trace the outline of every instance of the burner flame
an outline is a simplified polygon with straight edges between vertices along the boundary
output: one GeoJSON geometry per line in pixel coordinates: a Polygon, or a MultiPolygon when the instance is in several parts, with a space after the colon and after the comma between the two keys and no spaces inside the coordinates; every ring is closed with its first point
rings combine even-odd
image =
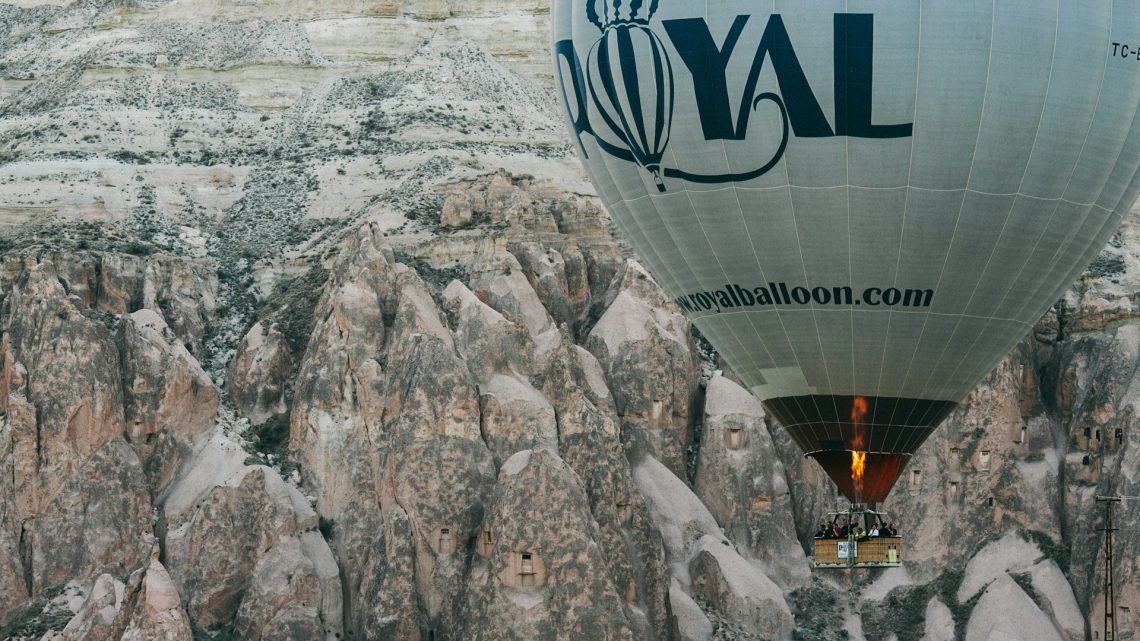
{"type": "Polygon", "coordinates": [[[860,499],[864,490],[863,483],[867,453],[861,450],[864,446],[862,425],[868,410],[868,403],[864,397],[856,396],[853,401],[850,416],[854,429],[855,435],[851,444],[851,473],[856,499],[860,499]]]}
{"type": "Polygon", "coordinates": [[[851,451],[852,460],[851,467],[851,477],[854,483],[857,496],[862,494],[863,486],[863,480],[865,469],[865,464],[867,453],[865,452],[851,451]]]}

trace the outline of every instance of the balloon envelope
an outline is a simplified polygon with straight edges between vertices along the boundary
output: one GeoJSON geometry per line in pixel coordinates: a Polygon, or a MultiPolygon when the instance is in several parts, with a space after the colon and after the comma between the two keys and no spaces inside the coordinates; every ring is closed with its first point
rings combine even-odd
{"type": "Polygon", "coordinates": [[[553,0],[554,72],[581,157],[602,201],[661,285],[807,453],[817,459],[851,500],[883,500],[916,448],[1051,305],[1111,236],[1139,191],[1140,13],[1129,3],[1095,0],[928,2],[909,0],[833,0],[685,2],[680,0],[553,0]],[[852,477],[850,452],[868,452],[863,479],[852,477]]]}

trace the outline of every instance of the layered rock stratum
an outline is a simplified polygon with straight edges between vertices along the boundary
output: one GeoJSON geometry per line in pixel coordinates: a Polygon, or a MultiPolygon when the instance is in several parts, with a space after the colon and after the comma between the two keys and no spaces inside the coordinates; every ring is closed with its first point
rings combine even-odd
{"type": "MultiPolygon", "coordinates": [[[[1099,639],[1103,594],[1099,494],[1139,495],[1140,232],[1133,215],[1086,273],[934,435],[885,505],[906,536],[903,568],[835,574],[812,570],[808,559],[814,525],[840,502],[831,486],[668,301],[601,211],[565,134],[547,62],[548,7],[545,0],[403,1],[24,0],[0,3],[0,638],[41,641],[249,639],[689,641],[779,639],[1099,639]]],[[[1120,638],[1132,633],[1140,598],[1140,513],[1128,502],[1118,508],[1116,581],[1120,638]]]]}

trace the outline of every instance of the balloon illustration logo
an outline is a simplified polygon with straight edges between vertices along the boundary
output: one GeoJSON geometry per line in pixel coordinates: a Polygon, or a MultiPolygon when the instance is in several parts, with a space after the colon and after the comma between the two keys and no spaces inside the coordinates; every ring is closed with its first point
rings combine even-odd
{"type": "Polygon", "coordinates": [[[601,31],[601,35],[590,50],[586,66],[586,84],[591,100],[608,132],[617,139],[605,140],[597,130],[592,131],[602,149],[614,156],[635,162],[651,174],[659,192],[667,190],[663,176],[704,183],[717,183],[751,179],[767,173],[782,158],[788,142],[789,124],[787,109],[779,95],[768,92],[756,96],[751,105],[754,110],[763,101],[770,101],[778,107],[782,123],[782,139],[776,152],[764,166],[748,172],[725,175],[704,175],[662,166],[670,139],[675,103],[673,66],[663,41],[649,26],[659,7],[659,0],[652,0],[647,8],[642,0],[631,0],[625,8],[622,0],[588,0],[586,10],[588,20],[601,31]]]}
{"type": "Polygon", "coordinates": [[[619,17],[621,0],[615,0],[612,7],[605,0],[602,16],[595,11],[599,0],[592,0],[588,6],[588,17],[603,33],[591,50],[588,59],[588,84],[593,101],[608,129],[629,149],[637,163],[651,173],[659,190],[666,190],[661,175],[661,162],[668,144],[674,107],[673,74],[671,63],[662,41],[648,26],[657,8],[656,0],[649,6],[646,16],[639,16],[643,4],[638,0],[630,2],[628,18],[619,17]]]}

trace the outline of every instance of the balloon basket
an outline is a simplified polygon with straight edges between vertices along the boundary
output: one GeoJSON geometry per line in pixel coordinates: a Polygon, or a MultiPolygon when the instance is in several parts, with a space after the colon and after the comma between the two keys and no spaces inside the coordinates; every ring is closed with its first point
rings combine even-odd
{"type": "Polygon", "coordinates": [[[832,529],[835,535],[813,537],[812,563],[814,568],[847,570],[863,568],[899,567],[902,563],[903,541],[901,536],[881,534],[890,524],[886,513],[875,509],[874,504],[852,503],[844,510],[829,513],[830,521],[822,524],[832,529]],[[880,536],[869,536],[873,528],[879,529],[880,536]]]}

